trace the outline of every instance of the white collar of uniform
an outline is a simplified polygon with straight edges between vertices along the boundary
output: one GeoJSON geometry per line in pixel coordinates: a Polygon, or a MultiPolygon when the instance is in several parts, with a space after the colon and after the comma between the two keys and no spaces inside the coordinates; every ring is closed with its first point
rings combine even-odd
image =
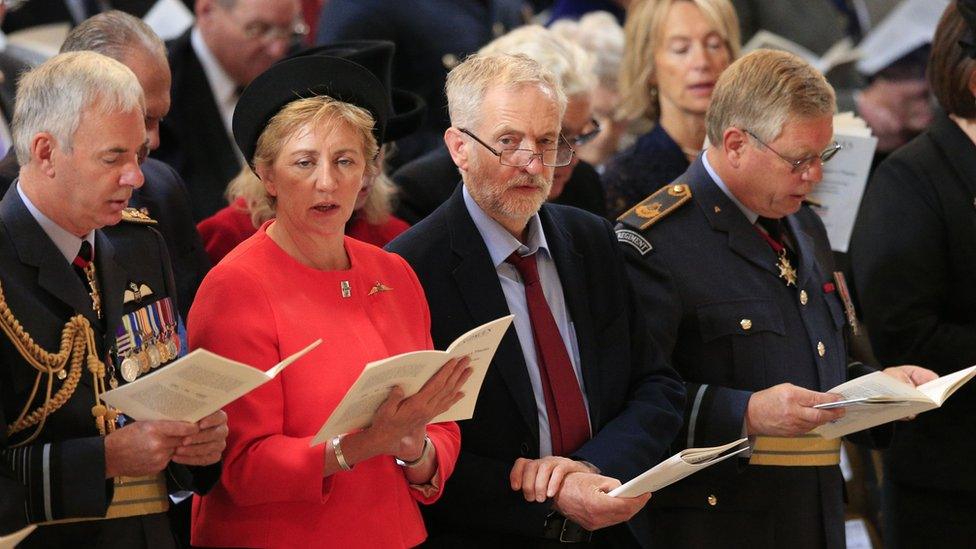
{"type": "Polygon", "coordinates": [[[193,50],[200,62],[212,92],[222,111],[226,105],[233,107],[237,100],[236,93],[237,85],[222,67],[207,45],[200,32],[198,27],[194,26],[191,31],[190,40],[193,50]]]}
{"type": "Polygon", "coordinates": [[[754,212],[739,201],[728,188],[724,182],[714,170],[711,166],[708,160],[708,149],[701,155],[703,166],[713,181],[721,190],[740,210],[746,217],[750,224],[755,224],[759,216],[758,214],[754,212]]]}
{"type": "Polygon", "coordinates": [[[527,230],[527,242],[523,243],[510,234],[506,229],[488,215],[477,203],[468,191],[467,186],[463,184],[462,192],[465,205],[488,250],[493,263],[496,269],[514,252],[518,251],[519,255],[524,256],[543,250],[547,256],[550,256],[547,243],[538,213],[534,214],[528,221],[527,230]]]}
{"type": "Polygon", "coordinates": [[[36,207],[23,191],[18,180],[17,190],[23,202],[32,216],[63,255],[70,265],[77,256],[81,245],[81,240],[87,240],[94,251],[94,231],[90,231],[82,239],[58,225],[36,207]]]}

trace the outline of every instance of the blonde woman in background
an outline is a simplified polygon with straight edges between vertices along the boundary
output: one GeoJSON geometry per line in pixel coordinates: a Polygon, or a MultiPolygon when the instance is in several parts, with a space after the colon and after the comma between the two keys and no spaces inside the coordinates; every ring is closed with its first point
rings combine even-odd
{"type": "Polygon", "coordinates": [[[616,217],[641,200],[685,171],[702,149],[705,137],[705,117],[717,78],[740,52],[739,24],[733,7],[728,0],[645,0],[631,5],[625,25],[626,44],[619,82],[621,101],[618,117],[649,128],[636,142],[607,162],[603,178],[609,217],[616,217]]]}

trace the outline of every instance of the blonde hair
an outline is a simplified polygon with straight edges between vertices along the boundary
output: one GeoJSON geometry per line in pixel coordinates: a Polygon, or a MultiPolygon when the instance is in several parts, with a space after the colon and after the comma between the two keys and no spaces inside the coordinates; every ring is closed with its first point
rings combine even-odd
{"type": "Polygon", "coordinates": [[[523,54],[552,71],[561,85],[564,93],[569,97],[592,93],[597,83],[594,71],[595,58],[578,45],[550,30],[538,25],[529,25],[517,28],[485,45],[478,53],[483,55],[500,54],[523,54]]]}
{"type": "Polygon", "coordinates": [[[619,81],[621,101],[616,118],[623,120],[633,120],[643,117],[656,121],[660,113],[660,106],[651,80],[655,76],[654,53],[661,46],[664,33],[664,23],[672,5],[678,2],[689,2],[698,7],[704,17],[724,41],[732,59],[737,59],[741,50],[739,23],[734,6],[727,0],[637,0],[630,5],[624,27],[625,37],[625,46],[619,81]]]}
{"type": "Polygon", "coordinates": [[[17,87],[17,99],[11,124],[13,140],[18,163],[23,166],[30,162],[30,143],[34,136],[42,131],[50,133],[63,151],[71,150],[74,134],[85,111],[92,108],[103,114],[124,113],[137,110],[144,114],[145,104],[142,87],[133,72],[123,64],[99,53],[85,51],[58,54],[27,73],[20,80],[17,87]]]}
{"type": "MultiPolygon", "coordinates": [[[[224,194],[232,205],[239,197],[244,199],[246,210],[250,213],[252,224],[257,227],[276,216],[275,199],[267,193],[263,183],[256,173],[258,167],[270,168],[280,153],[285,143],[300,130],[307,126],[316,126],[323,123],[333,126],[345,124],[354,129],[362,140],[364,156],[367,160],[364,177],[374,177],[373,185],[375,190],[386,185],[392,187],[379,165],[378,145],[372,130],[374,123],[372,116],[365,109],[327,96],[317,96],[293,101],[280,110],[267,124],[258,139],[253,160],[254,169],[245,166],[229,184],[224,194]]],[[[369,198],[363,212],[370,223],[376,220],[385,221],[384,213],[380,209],[386,207],[385,216],[390,215],[392,191],[384,188],[375,193],[385,195],[374,200],[371,207],[369,198]]]]}
{"type": "Polygon", "coordinates": [[[785,122],[792,116],[808,118],[833,114],[835,107],[835,92],[822,74],[801,58],[787,52],[761,49],[746,55],[729,66],[723,73],[716,84],[706,116],[706,130],[709,141],[715,145],[721,144],[724,131],[731,127],[750,130],[765,142],[773,141],[778,137],[785,122]]]}
{"type": "Polygon", "coordinates": [[[504,86],[510,89],[517,89],[526,85],[537,85],[546,90],[557,104],[560,120],[565,113],[567,98],[554,74],[537,62],[522,54],[476,54],[470,56],[457,66],[448,74],[445,87],[451,123],[456,127],[476,127],[479,120],[479,115],[484,98],[488,91],[495,86],[504,86]]]}

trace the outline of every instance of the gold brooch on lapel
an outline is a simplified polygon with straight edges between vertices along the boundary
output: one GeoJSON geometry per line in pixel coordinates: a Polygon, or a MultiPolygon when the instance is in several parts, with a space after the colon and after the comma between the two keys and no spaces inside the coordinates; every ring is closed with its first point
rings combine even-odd
{"type": "Polygon", "coordinates": [[[392,291],[392,288],[387,286],[381,282],[377,281],[373,286],[368,293],[368,295],[373,295],[381,292],[392,291]]]}

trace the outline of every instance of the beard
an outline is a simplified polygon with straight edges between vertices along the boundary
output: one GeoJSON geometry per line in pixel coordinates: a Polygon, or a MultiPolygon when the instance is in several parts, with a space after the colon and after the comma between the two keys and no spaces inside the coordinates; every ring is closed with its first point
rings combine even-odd
{"type": "Polygon", "coordinates": [[[470,174],[468,189],[475,201],[492,217],[503,217],[515,220],[524,221],[537,213],[548,196],[552,185],[552,176],[534,175],[523,173],[500,183],[492,181],[495,176],[494,172],[501,166],[494,164],[484,170],[479,166],[474,166],[469,170],[470,174]],[[528,193],[511,189],[522,187],[534,187],[534,192],[528,193]]]}

